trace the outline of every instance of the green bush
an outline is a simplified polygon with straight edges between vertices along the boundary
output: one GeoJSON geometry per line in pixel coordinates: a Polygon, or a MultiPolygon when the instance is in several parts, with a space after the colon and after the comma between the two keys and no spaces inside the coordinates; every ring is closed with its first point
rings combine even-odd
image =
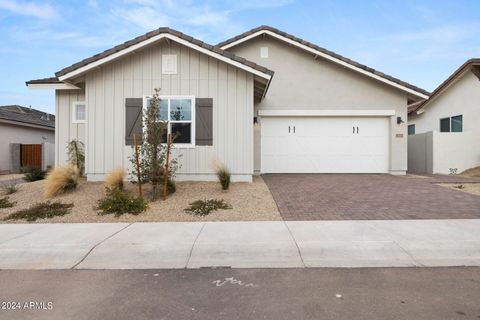
{"type": "Polygon", "coordinates": [[[217,171],[217,176],[221,185],[223,190],[228,190],[229,188],[230,183],[231,175],[228,169],[227,168],[222,166],[217,171]]]}
{"type": "Polygon", "coordinates": [[[35,221],[38,219],[42,219],[51,218],[55,216],[62,216],[68,214],[74,203],[66,204],[58,202],[52,202],[49,201],[45,202],[36,204],[27,209],[20,210],[10,215],[2,220],[16,220],[25,219],[28,221],[35,221]]]}
{"type": "Polygon", "coordinates": [[[22,173],[24,173],[24,179],[29,182],[38,181],[38,180],[42,180],[45,178],[46,172],[37,167],[24,167],[26,168],[22,168],[22,173]]]}
{"type": "Polygon", "coordinates": [[[115,214],[117,217],[126,213],[128,213],[136,215],[146,210],[147,209],[147,205],[146,201],[142,198],[133,196],[126,192],[118,188],[112,188],[106,187],[106,197],[98,201],[97,209],[101,210],[100,215],[111,214],[115,214]]]}
{"type": "Polygon", "coordinates": [[[168,194],[172,194],[176,192],[176,185],[174,180],[170,178],[167,181],[167,186],[168,194]]]}
{"type": "Polygon", "coordinates": [[[10,184],[6,184],[2,187],[5,194],[8,195],[12,194],[18,191],[18,185],[14,183],[8,183],[10,184]]]}
{"type": "Polygon", "coordinates": [[[222,199],[218,200],[219,199],[210,199],[206,200],[197,200],[191,203],[189,207],[185,209],[184,210],[184,211],[193,215],[203,216],[207,215],[212,211],[220,209],[232,209],[232,206],[228,204],[222,199]]]}
{"type": "Polygon", "coordinates": [[[4,198],[0,198],[0,208],[10,208],[14,206],[15,204],[15,202],[11,202],[9,199],[9,197],[2,197],[4,198]]]}

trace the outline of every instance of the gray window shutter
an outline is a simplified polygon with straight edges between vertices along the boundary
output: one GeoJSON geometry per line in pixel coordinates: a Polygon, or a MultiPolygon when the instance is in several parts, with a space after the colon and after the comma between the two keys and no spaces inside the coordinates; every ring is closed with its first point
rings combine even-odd
{"type": "Polygon", "coordinates": [[[137,144],[141,143],[142,135],[143,108],[143,98],[126,98],[125,107],[125,145],[133,145],[133,134],[136,134],[137,144]]]}
{"type": "Polygon", "coordinates": [[[195,122],[196,130],[195,134],[196,136],[196,145],[202,145],[213,146],[213,98],[196,98],[195,102],[196,110],[196,124],[195,122]]]}

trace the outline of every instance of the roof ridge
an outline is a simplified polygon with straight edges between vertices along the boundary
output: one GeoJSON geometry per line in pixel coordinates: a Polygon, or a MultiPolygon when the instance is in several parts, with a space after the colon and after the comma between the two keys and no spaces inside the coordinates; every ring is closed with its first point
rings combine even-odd
{"type": "Polygon", "coordinates": [[[187,41],[200,47],[221,55],[246,66],[267,74],[273,75],[274,71],[244,58],[239,57],[232,53],[200,40],[176,30],[168,27],[161,27],[139,36],[96,54],[90,57],[73,64],[58,71],[54,74],[57,78],[62,76],[79,68],[104,58],[153,37],[163,33],[167,33],[187,41]]]}
{"type": "Polygon", "coordinates": [[[364,70],[378,76],[416,91],[428,96],[431,94],[429,91],[387,74],[351,59],[319,46],[313,43],[273,27],[266,25],[261,25],[217,44],[216,46],[220,48],[231,43],[263,30],[270,31],[284,37],[331,56],[353,66],[364,70]]]}
{"type": "Polygon", "coordinates": [[[431,94],[428,100],[423,101],[417,105],[411,104],[408,113],[409,115],[421,109],[430,101],[439,94],[440,94],[441,90],[445,87],[459,75],[461,74],[463,70],[477,64],[480,65],[480,58],[471,58],[466,61],[451,74],[438,86],[434,90],[431,94]]]}

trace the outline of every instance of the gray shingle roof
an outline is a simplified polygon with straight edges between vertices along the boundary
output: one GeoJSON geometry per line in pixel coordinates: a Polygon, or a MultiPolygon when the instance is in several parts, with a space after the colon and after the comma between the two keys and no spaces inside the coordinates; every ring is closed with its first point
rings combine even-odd
{"type": "Polygon", "coordinates": [[[55,128],[55,116],[51,114],[34,109],[17,105],[8,105],[6,106],[0,106],[0,119],[22,123],[31,124],[48,128],[55,128]]]}
{"type": "Polygon", "coordinates": [[[63,83],[56,77],[48,77],[50,78],[45,78],[32,80],[26,81],[26,83],[27,85],[32,84],[52,84],[63,83]]]}
{"type": "Polygon", "coordinates": [[[234,42],[248,36],[256,33],[260,31],[270,31],[284,37],[302,44],[308,47],[333,57],[347,63],[351,65],[398,84],[425,95],[430,95],[430,92],[401,80],[392,76],[386,74],[362,64],[321,47],[297,37],[272,27],[263,25],[255,28],[229,39],[217,44],[216,47],[220,48],[226,45],[234,42]]]}
{"type": "Polygon", "coordinates": [[[465,69],[474,67],[475,66],[480,66],[480,58],[473,58],[468,60],[463,64],[453,73],[441,84],[432,92],[428,100],[424,100],[419,103],[411,104],[408,107],[408,115],[411,115],[416,112],[423,108],[426,104],[442,92],[444,88],[445,88],[462,73],[465,69]]]}
{"type": "Polygon", "coordinates": [[[56,77],[60,77],[75,70],[125,49],[160,34],[167,33],[173,35],[191,43],[240,63],[256,70],[271,75],[275,72],[264,67],[240,57],[237,56],[232,53],[206,43],[187,35],[173,29],[164,27],[152,31],[116,46],[112,48],[90,57],[63,69],[55,73],[56,77]]]}

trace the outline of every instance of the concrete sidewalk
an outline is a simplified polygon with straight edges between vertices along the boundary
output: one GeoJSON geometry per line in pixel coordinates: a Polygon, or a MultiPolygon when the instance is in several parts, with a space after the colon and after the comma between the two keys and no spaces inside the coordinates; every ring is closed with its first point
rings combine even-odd
{"type": "Polygon", "coordinates": [[[24,224],[0,225],[0,269],[138,269],[171,268],[230,267],[239,268],[344,267],[451,266],[480,266],[480,220],[379,220],[370,221],[215,222],[198,222],[86,224],[24,224]]]}

